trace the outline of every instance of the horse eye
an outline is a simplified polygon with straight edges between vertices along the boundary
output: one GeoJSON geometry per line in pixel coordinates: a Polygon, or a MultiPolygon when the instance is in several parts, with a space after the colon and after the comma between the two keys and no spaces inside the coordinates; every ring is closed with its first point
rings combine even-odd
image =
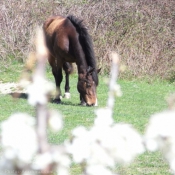
{"type": "Polygon", "coordinates": [[[88,87],[91,87],[91,84],[89,83],[88,82],[86,86],[88,87]]]}

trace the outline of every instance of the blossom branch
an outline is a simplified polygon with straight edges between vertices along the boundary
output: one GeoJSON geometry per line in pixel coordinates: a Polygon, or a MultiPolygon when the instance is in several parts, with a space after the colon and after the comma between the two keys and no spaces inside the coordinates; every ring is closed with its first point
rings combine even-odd
{"type": "Polygon", "coordinates": [[[112,61],[111,72],[110,74],[111,76],[109,84],[109,95],[107,103],[107,107],[112,111],[114,106],[115,101],[116,87],[116,82],[118,77],[119,58],[118,54],[114,52],[111,53],[112,61]]]}
{"type": "MultiPolygon", "coordinates": [[[[44,35],[42,30],[38,29],[37,31],[36,46],[36,51],[37,65],[36,70],[33,77],[33,82],[34,84],[37,83],[38,79],[45,79],[45,68],[48,54],[47,53],[47,49],[45,44],[44,35]]],[[[37,124],[37,131],[39,148],[39,152],[42,153],[46,151],[47,151],[48,147],[47,136],[47,115],[48,111],[46,105],[38,102],[36,105],[37,124]]],[[[36,89],[39,91],[40,91],[40,89],[36,89]]],[[[44,93],[43,96],[45,95],[44,93]]]]}

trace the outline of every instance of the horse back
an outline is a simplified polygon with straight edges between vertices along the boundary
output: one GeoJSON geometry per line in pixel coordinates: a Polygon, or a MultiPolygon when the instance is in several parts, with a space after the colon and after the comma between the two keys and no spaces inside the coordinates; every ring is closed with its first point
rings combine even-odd
{"type": "Polygon", "coordinates": [[[54,16],[49,18],[45,21],[45,22],[43,26],[44,30],[47,35],[52,36],[54,32],[62,26],[63,26],[65,19],[64,17],[60,16],[54,16]]]}
{"type": "Polygon", "coordinates": [[[78,38],[78,34],[75,27],[74,26],[70,21],[70,20],[62,16],[54,16],[49,18],[44,22],[43,29],[45,34],[46,40],[46,44],[50,52],[54,57],[58,57],[58,54],[64,61],[71,62],[75,62],[75,57],[74,59],[73,51],[70,49],[73,47],[70,47],[72,42],[70,41],[74,39],[74,38],[78,38]]]}

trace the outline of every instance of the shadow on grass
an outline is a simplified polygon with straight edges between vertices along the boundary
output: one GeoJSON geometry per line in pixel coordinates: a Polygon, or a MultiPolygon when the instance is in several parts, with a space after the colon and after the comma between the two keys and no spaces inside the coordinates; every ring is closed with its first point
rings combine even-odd
{"type": "Polygon", "coordinates": [[[27,99],[28,98],[28,94],[26,93],[19,93],[16,92],[8,94],[10,95],[14,98],[18,98],[27,99]]]}
{"type": "MultiPolygon", "coordinates": [[[[84,107],[80,104],[75,103],[68,101],[62,101],[59,103],[55,102],[55,101],[52,97],[49,101],[49,103],[51,103],[61,105],[76,106],[81,106],[84,107]]],[[[10,95],[14,98],[28,99],[28,94],[26,93],[19,93],[15,92],[13,93],[9,93],[9,95],[10,95]]]]}

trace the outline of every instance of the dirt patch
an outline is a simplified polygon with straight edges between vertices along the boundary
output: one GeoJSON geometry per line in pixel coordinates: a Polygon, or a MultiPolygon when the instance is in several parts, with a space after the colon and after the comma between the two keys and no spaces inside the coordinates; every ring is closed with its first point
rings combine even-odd
{"type": "Polygon", "coordinates": [[[25,92],[25,90],[21,90],[19,84],[17,83],[11,82],[13,83],[7,82],[9,83],[2,83],[0,80],[0,94],[7,94],[16,92],[20,93],[25,92]]]}

